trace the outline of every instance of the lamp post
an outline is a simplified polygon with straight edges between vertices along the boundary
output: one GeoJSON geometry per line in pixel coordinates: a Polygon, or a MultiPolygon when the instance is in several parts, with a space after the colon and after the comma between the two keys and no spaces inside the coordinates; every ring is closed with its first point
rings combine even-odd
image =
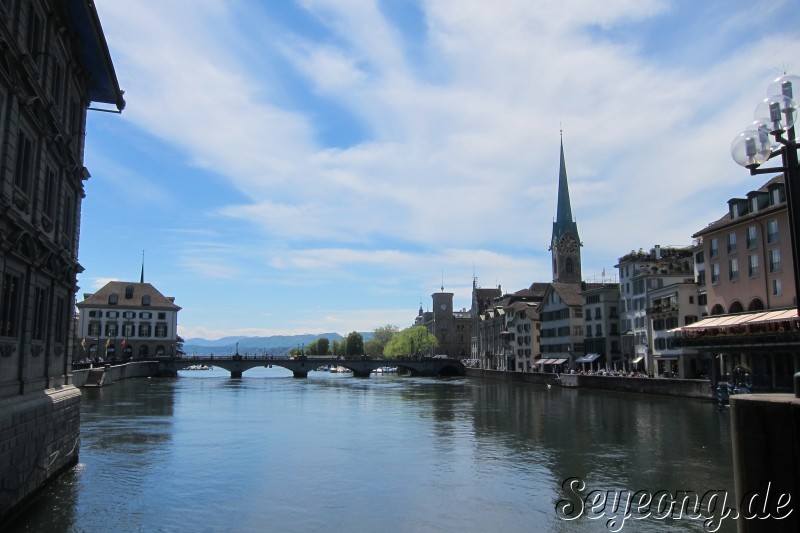
{"type": "Polygon", "coordinates": [[[798,239],[800,235],[800,179],[800,165],[798,161],[798,145],[796,141],[794,124],[797,117],[797,106],[794,100],[794,93],[800,94],[800,77],[791,75],[783,75],[772,82],[767,91],[769,95],[756,107],[755,120],[745,131],[735,138],[731,146],[732,157],[738,164],[748,169],[751,175],[783,173],[786,193],[795,288],[795,305],[800,304],[800,263],[798,255],[798,239]],[[781,165],[765,168],[760,165],[778,156],[781,158],[781,165]]]}

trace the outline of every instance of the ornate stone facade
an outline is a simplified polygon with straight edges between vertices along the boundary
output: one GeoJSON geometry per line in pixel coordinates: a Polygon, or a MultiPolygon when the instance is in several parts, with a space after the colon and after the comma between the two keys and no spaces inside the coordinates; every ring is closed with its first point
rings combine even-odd
{"type": "Polygon", "coordinates": [[[71,341],[77,274],[82,270],[77,261],[81,199],[84,195],[83,181],[90,176],[83,164],[85,121],[90,101],[111,104],[121,111],[124,105],[94,4],[87,0],[0,0],[0,522],[14,511],[35,490],[57,473],[78,460],[80,393],[70,382],[71,341]]]}

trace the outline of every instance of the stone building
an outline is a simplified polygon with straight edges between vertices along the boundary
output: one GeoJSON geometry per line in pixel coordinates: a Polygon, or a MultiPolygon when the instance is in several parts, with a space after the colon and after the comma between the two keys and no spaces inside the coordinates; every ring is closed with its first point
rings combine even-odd
{"type": "Polygon", "coordinates": [[[84,140],[87,109],[92,102],[110,105],[121,112],[124,102],[95,6],[90,0],[1,0],[0,5],[0,277],[0,469],[0,522],[13,514],[32,493],[53,476],[77,461],[79,444],[80,392],[71,383],[71,339],[77,274],[82,270],[78,262],[79,221],[85,181],[90,176],[84,165],[84,140]]]}
{"type": "Polygon", "coordinates": [[[472,322],[470,312],[465,309],[458,311],[453,309],[453,293],[446,292],[443,287],[441,292],[432,294],[433,311],[424,312],[421,306],[414,323],[415,326],[425,326],[429,332],[437,338],[438,344],[436,350],[426,355],[446,355],[452,358],[467,359],[470,355],[470,348],[472,333],[472,322]]]}
{"type": "Polygon", "coordinates": [[[180,307],[175,304],[173,297],[165,297],[152,284],[111,281],[94,294],[84,294],[84,300],[78,303],[79,321],[76,336],[80,340],[78,350],[74,355],[76,361],[87,360],[123,361],[176,355],[177,345],[177,317],[180,307]]]}
{"type": "Polygon", "coordinates": [[[620,370],[624,367],[620,343],[619,316],[619,283],[602,283],[598,284],[585,285],[581,293],[583,303],[584,337],[584,347],[585,355],[577,358],[575,362],[583,368],[604,368],[620,370]]]}

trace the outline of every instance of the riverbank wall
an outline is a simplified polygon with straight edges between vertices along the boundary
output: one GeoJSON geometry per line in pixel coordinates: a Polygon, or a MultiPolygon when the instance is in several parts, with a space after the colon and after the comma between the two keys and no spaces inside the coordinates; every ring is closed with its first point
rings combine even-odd
{"type": "MultiPolygon", "coordinates": [[[[110,385],[116,381],[123,379],[154,376],[158,374],[158,362],[132,362],[114,365],[104,366],[103,386],[110,385]]],[[[73,384],[77,387],[82,387],[86,386],[91,370],[98,370],[87,368],[73,371],[73,384]]]]}
{"type": "MultiPolygon", "coordinates": [[[[577,374],[562,374],[558,377],[561,386],[573,388],[580,388],[621,392],[686,397],[707,400],[715,400],[715,394],[708,380],[697,380],[608,376],[577,374]]],[[[513,372],[466,368],[466,376],[503,381],[539,384],[557,384],[555,373],[535,373],[513,372]]]]}
{"type": "Polygon", "coordinates": [[[56,388],[41,390],[0,401],[0,529],[22,509],[48,481],[54,478],[62,471],[77,463],[80,438],[80,391],[72,385],[63,385],[56,388]]]}

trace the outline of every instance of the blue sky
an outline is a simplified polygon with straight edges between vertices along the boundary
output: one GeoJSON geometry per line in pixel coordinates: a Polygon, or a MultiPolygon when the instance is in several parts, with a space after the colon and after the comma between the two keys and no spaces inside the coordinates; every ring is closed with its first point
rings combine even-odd
{"type": "Polygon", "coordinates": [[[146,279],[180,304],[179,331],[185,338],[362,331],[388,324],[406,328],[444,282],[457,308],[469,307],[473,274],[481,286],[514,291],[551,278],[548,247],[556,205],[560,129],[563,136],[573,209],[583,243],[583,275],[590,280],[612,272],[618,258],[632,249],[691,244],[691,235],[724,213],[727,200],[759,187],[765,179],[750,176],[730,159],[730,143],[748,124],[769,83],[785,69],[800,75],[800,13],[791,2],[623,0],[295,0],[95,0],[127,105],[122,115],[89,112],[85,163],[91,174],[82,208],[80,298],[112,279],[138,280],[144,249],[146,279]]]}

